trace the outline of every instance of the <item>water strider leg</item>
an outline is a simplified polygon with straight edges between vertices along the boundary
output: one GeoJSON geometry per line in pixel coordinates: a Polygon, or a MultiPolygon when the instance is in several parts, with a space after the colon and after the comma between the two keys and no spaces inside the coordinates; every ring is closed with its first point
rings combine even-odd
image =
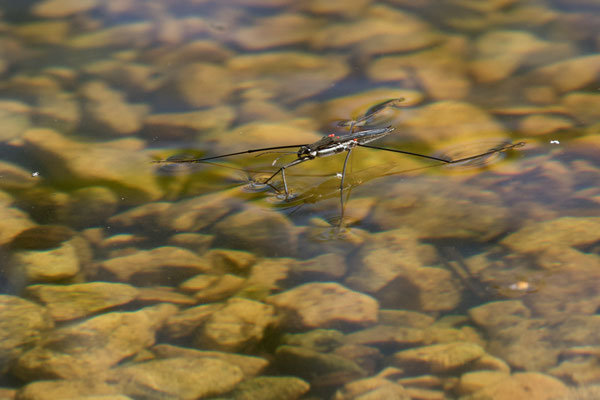
{"type": "Polygon", "coordinates": [[[346,155],[343,166],[340,187],[340,203],[341,207],[340,224],[339,223],[340,228],[342,227],[344,215],[345,208],[344,205],[343,195],[344,183],[347,165],[352,149],[353,148],[349,148],[346,155]]]}
{"type": "Polygon", "coordinates": [[[460,159],[452,160],[447,161],[448,164],[452,164],[464,162],[473,160],[478,158],[482,158],[489,155],[506,151],[516,148],[524,146],[526,142],[519,142],[515,143],[510,143],[506,144],[493,148],[492,148],[485,152],[477,155],[465,157],[460,159]]]}
{"type": "Polygon", "coordinates": [[[281,173],[284,187],[285,194],[285,198],[287,201],[289,197],[289,193],[285,175],[285,169],[290,167],[312,159],[313,158],[307,157],[303,158],[299,158],[281,167],[273,174],[262,183],[264,184],[268,184],[268,182],[274,178],[278,173],[281,173]]]}
{"type": "Polygon", "coordinates": [[[523,146],[527,143],[523,142],[518,142],[516,143],[510,143],[494,148],[490,149],[487,151],[479,154],[458,159],[454,160],[441,158],[432,156],[395,149],[386,148],[367,144],[358,144],[358,146],[374,149],[398,153],[432,160],[442,162],[448,164],[454,164],[471,160],[484,157],[492,154],[506,151],[523,146]]]}

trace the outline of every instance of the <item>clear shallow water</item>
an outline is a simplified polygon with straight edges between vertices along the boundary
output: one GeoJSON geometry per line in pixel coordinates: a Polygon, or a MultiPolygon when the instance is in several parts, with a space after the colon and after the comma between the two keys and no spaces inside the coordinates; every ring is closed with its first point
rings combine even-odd
{"type": "MultiPolygon", "coordinates": [[[[17,6],[3,2],[0,98],[3,272],[3,375],[7,396],[40,399],[67,392],[77,395],[124,394],[134,398],[266,398],[355,398],[372,389],[400,398],[497,398],[529,390],[544,398],[570,396],[567,387],[598,384],[598,298],[600,221],[598,216],[599,36],[595,2],[443,2],[332,2],[240,1],[223,3],[191,0],[174,2],[46,1],[17,6]],[[338,121],[356,118],[380,101],[404,96],[404,106],[384,114],[378,123],[396,130],[375,145],[428,154],[471,155],[504,141],[525,141],[527,145],[477,168],[450,167],[389,152],[358,148],[349,161],[343,231],[336,229],[341,215],[339,189],[343,155],[304,163],[286,172],[292,200],[282,201],[280,176],[273,180],[274,187],[256,188],[248,183],[274,173],[280,154],[242,155],[211,164],[163,166],[149,162],[181,153],[201,157],[262,147],[311,143],[333,130],[338,121]]],[[[277,166],[295,158],[283,155],[277,166]]]]}

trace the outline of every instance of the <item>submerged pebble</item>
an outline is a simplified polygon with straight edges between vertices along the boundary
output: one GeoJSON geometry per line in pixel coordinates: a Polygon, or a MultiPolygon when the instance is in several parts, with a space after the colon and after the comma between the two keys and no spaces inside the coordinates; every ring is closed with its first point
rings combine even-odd
{"type": "Polygon", "coordinates": [[[4,161],[0,161],[0,176],[2,177],[0,180],[0,190],[28,189],[33,187],[38,183],[35,178],[32,173],[17,165],[4,161]]]}
{"type": "Polygon", "coordinates": [[[152,346],[151,350],[158,358],[165,359],[178,357],[191,358],[215,358],[236,366],[240,368],[246,378],[257,376],[265,370],[269,364],[267,360],[259,357],[225,352],[200,350],[190,348],[164,344],[152,346]]]}
{"type": "Polygon", "coordinates": [[[235,34],[235,41],[244,48],[250,50],[262,50],[281,46],[298,44],[309,41],[319,24],[317,20],[298,14],[279,14],[279,15],[263,18],[253,21],[251,25],[247,27],[241,27],[235,34]]]}
{"type": "Polygon", "coordinates": [[[68,227],[57,225],[44,225],[42,226],[36,226],[25,230],[21,232],[13,238],[9,245],[11,249],[18,250],[46,250],[56,248],[60,246],[74,236],[77,233],[68,227]]]}
{"type": "Polygon", "coordinates": [[[372,216],[373,221],[384,229],[392,229],[399,226],[411,226],[418,238],[460,238],[478,241],[486,241],[503,233],[509,221],[509,212],[503,205],[498,195],[491,191],[486,191],[464,184],[456,184],[437,178],[420,180],[416,182],[407,181],[398,183],[388,189],[376,207],[372,216]],[[437,188],[432,192],[431,187],[437,188]]]}
{"type": "Polygon", "coordinates": [[[31,129],[24,134],[25,148],[46,166],[55,183],[67,182],[71,185],[76,183],[82,186],[102,184],[110,188],[120,195],[123,201],[132,203],[157,199],[162,194],[152,175],[152,167],[145,156],[138,152],[133,152],[142,144],[135,140],[126,141],[120,140],[91,145],[83,143],[70,139],[56,131],[48,129],[31,129]]]}
{"type": "Polygon", "coordinates": [[[403,52],[417,50],[431,45],[439,41],[439,36],[427,23],[415,15],[390,8],[384,5],[371,6],[364,18],[354,23],[346,23],[332,24],[320,30],[313,36],[312,45],[318,49],[355,47],[363,55],[403,52]]]}
{"type": "Polygon", "coordinates": [[[523,119],[520,124],[520,131],[524,134],[529,136],[542,135],[563,131],[567,131],[575,125],[569,119],[558,116],[544,115],[532,115],[523,119]]]}
{"type": "Polygon", "coordinates": [[[204,397],[218,395],[226,393],[233,389],[243,378],[242,371],[236,366],[215,358],[180,358],[176,357],[162,360],[152,360],[147,362],[127,365],[117,368],[112,371],[113,378],[121,388],[123,393],[134,398],[146,395],[149,391],[159,393],[163,396],[185,400],[192,400],[204,397]]]}
{"type": "MultiPolygon", "coordinates": [[[[141,218],[146,218],[150,217],[148,222],[155,221],[164,229],[180,232],[194,232],[207,227],[216,222],[222,220],[224,216],[231,212],[236,202],[233,198],[226,193],[219,192],[181,200],[170,205],[163,203],[158,203],[150,209],[146,207],[138,209],[141,218]]],[[[122,215],[127,219],[132,217],[136,218],[134,212],[122,215]]]]}
{"type": "Polygon", "coordinates": [[[555,89],[562,93],[568,92],[584,88],[591,84],[595,81],[600,69],[600,55],[587,55],[561,61],[541,67],[532,72],[534,79],[552,84],[555,89]]]}
{"type": "Polygon", "coordinates": [[[228,70],[218,65],[207,63],[193,63],[185,66],[178,73],[174,74],[172,78],[162,90],[173,94],[186,105],[192,108],[209,107],[213,107],[222,104],[226,98],[234,89],[234,82],[233,77],[228,70]]]}
{"type": "Polygon", "coordinates": [[[139,294],[137,289],[129,285],[117,283],[99,282],[86,283],[69,285],[31,285],[26,288],[27,294],[46,306],[50,314],[55,321],[62,321],[80,318],[101,311],[132,301],[139,294]]]}
{"type": "Polygon", "coordinates": [[[2,196],[4,201],[0,201],[0,244],[4,245],[8,243],[21,233],[29,228],[34,226],[34,224],[26,213],[14,207],[10,207],[10,203],[13,203],[9,196],[2,196]]]}
{"type": "Polygon", "coordinates": [[[344,385],[343,387],[336,392],[334,399],[337,400],[348,400],[366,398],[372,397],[386,399],[409,400],[413,398],[407,390],[401,385],[385,379],[374,377],[370,377],[364,379],[353,381],[344,385]]]}
{"type": "Polygon", "coordinates": [[[207,260],[188,250],[170,246],[164,246],[149,250],[139,250],[132,254],[111,258],[101,262],[98,266],[98,274],[106,274],[122,282],[126,282],[132,280],[139,280],[147,284],[153,282],[160,284],[167,275],[173,283],[186,279],[195,274],[201,272],[208,272],[212,270],[212,267],[207,260]]]}
{"type": "Polygon", "coordinates": [[[95,8],[98,4],[97,0],[44,0],[35,4],[32,9],[32,13],[38,17],[47,18],[59,18],[68,16],[73,14],[85,12],[95,8]]]}
{"type": "Polygon", "coordinates": [[[298,241],[298,235],[297,230],[289,220],[285,216],[281,214],[252,207],[222,219],[214,225],[214,229],[218,236],[227,243],[235,243],[238,248],[247,250],[262,254],[287,254],[292,255],[296,254],[298,241]],[[275,242],[272,237],[278,237],[275,242]]]}
{"type": "Polygon", "coordinates": [[[505,128],[484,110],[470,103],[455,101],[439,101],[425,106],[416,110],[412,113],[410,118],[403,121],[401,127],[406,130],[407,134],[431,146],[438,146],[442,143],[464,142],[481,140],[487,138],[492,138],[496,139],[506,137],[505,128]]]}
{"type": "Polygon", "coordinates": [[[71,36],[66,45],[76,50],[84,50],[115,47],[124,48],[141,48],[146,46],[152,41],[149,34],[153,29],[153,24],[148,21],[141,21],[128,24],[119,25],[102,29],[98,29],[89,33],[84,33],[77,35],[71,36]]]}
{"type": "Polygon", "coordinates": [[[241,277],[231,274],[225,274],[223,275],[200,275],[192,278],[182,283],[180,286],[182,290],[195,292],[194,297],[199,301],[204,303],[209,302],[223,300],[231,296],[242,288],[246,281],[241,277]]]}
{"type": "Polygon", "coordinates": [[[284,345],[278,347],[275,354],[276,358],[275,362],[285,373],[299,376],[305,379],[311,379],[316,380],[323,377],[338,377],[343,380],[366,376],[366,372],[356,363],[344,357],[329,353],[320,353],[303,347],[284,345]]]}
{"type": "Polygon", "coordinates": [[[475,44],[478,55],[471,65],[471,70],[478,81],[487,83],[502,80],[507,78],[520,67],[541,64],[546,64],[550,61],[561,59],[571,51],[570,47],[560,46],[556,43],[543,40],[528,32],[522,31],[499,30],[487,32],[479,38],[475,44]]]}
{"type": "Polygon", "coordinates": [[[273,377],[265,376],[247,380],[238,385],[232,394],[233,398],[248,399],[266,399],[283,398],[293,400],[300,398],[310,389],[310,385],[303,380],[295,377],[273,377]]]}
{"type": "Polygon", "coordinates": [[[375,234],[370,239],[357,254],[355,266],[345,280],[347,285],[358,290],[362,290],[378,299],[382,307],[429,311],[436,311],[452,309],[457,306],[461,298],[460,288],[453,280],[450,272],[444,269],[425,266],[423,254],[426,246],[418,244],[419,233],[411,229],[398,229],[375,234]]]}
{"type": "Polygon", "coordinates": [[[80,94],[84,99],[83,103],[84,117],[88,119],[87,123],[88,129],[95,129],[105,135],[108,133],[119,136],[129,135],[139,131],[142,127],[142,122],[144,117],[148,110],[147,105],[137,104],[130,104],[124,97],[123,93],[110,87],[101,81],[91,81],[80,87],[80,94]]]}
{"type": "Polygon", "coordinates": [[[147,135],[156,138],[167,138],[169,139],[194,137],[202,132],[215,130],[220,131],[228,127],[235,117],[233,110],[229,107],[216,107],[206,110],[177,113],[151,114],[144,121],[147,135]]]}
{"type": "Polygon", "coordinates": [[[223,303],[212,303],[188,308],[180,311],[168,319],[163,327],[162,332],[169,339],[174,340],[186,337],[189,337],[194,334],[213,313],[219,310],[223,307],[223,303]]]}
{"type": "Polygon", "coordinates": [[[476,344],[465,342],[452,342],[454,343],[438,344],[429,346],[419,347],[398,352],[393,355],[393,364],[399,367],[407,368],[412,364],[419,364],[426,369],[426,371],[435,373],[446,372],[462,367],[484,355],[485,350],[476,344]]]}
{"type": "Polygon", "coordinates": [[[309,97],[319,93],[345,77],[350,69],[342,59],[334,57],[325,58],[311,53],[286,51],[271,52],[243,55],[238,55],[227,61],[227,68],[240,80],[240,87],[246,88],[258,88],[266,93],[266,98],[278,98],[280,102],[289,103],[309,97]]]}
{"type": "Polygon", "coordinates": [[[23,109],[19,109],[18,105],[16,110],[14,109],[16,104],[7,104],[4,101],[4,104],[0,103],[0,122],[4,128],[0,134],[0,140],[4,142],[20,138],[25,131],[31,126],[30,118],[27,112],[23,109]]]}
{"type": "Polygon", "coordinates": [[[39,342],[43,334],[53,328],[53,322],[44,307],[34,303],[15,296],[5,295],[0,295],[0,370],[3,374],[9,366],[15,359],[29,348],[39,342]]]}
{"type": "Polygon", "coordinates": [[[552,247],[579,246],[595,242],[600,239],[600,217],[563,217],[552,220],[530,223],[519,230],[509,235],[501,241],[502,244],[516,251],[523,252],[538,252],[552,247]]]}
{"type": "Polygon", "coordinates": [[[465,400],[481,400],[491,398],[501,400],[512,400],[516,398],[527,398],[533,400],[550,400],[566,394],[568,391],[567,386],[560,381],[550,376],[537,372],[524,372],[517,373],[489,385],[465,398],[465,400]]]}
{"type": "Polygon", "coordinates": [[[145,305],[151,305],[163,303],[169,303],[181,306],[189,306],[194,305],[198,302],[194,298],[176,291],[170,286],[156,286],[152,287],[144,287],[140,288],[135,300],[137,303],[145,305]]]}
{"type": "Polygon", "coordinates": [[[457,50],[450,41],[445,51],[439,48],[429,51],[423,51],[413,54],[402,56],[393,55],[379,58],[370,64],[368,71],[369,78],[375,81],[394,81],[411,82],[417,79],[432,98],[440,100],[460,100],[467,96],[471,88],[471,83],[466,73],[466,66],[463,58],[465,51],[457,50]]]}
{"type": "Polygon", "coordinates": [[[56,329],[44,336],[42,341],[19,357],[12,370],[15,375],[26,381],[44,379],[66,379],[83,378],[104,372],[121,361],[154,344],[156,332],[168,317],[176,312],[176,306],[163,304],[153,307],[149,307],[133,312],[115,312],[103,314],[83,321],[56,329]]]}
{"type": "Polygon", "coordinates": [[[266,300],[285,312],[286,326],[300,328],[334,328],[340,326],[367,326],[373,324],[377,321],[378,302],[370,296],[357,292],[352,291],[345,287],[336,283],[308,283],[270,297],[266,300]]]}
{"type": "Polygon", "coordinates": [[[595,93],[573,92],[564,97],[562,100],[563,105],[567,108],[573,117],[581,123],[590,124],[597,123],[600,119],[600,95],[595,93]]]}
{"type": "Polygon", "coordinates": [[[18,250],[11,256],[12,268],[11,275],[22,275],[27,282],[55,282],[73,278],[79,273],[81,268],[80,257],[77,246],[74,241],[68,241],[48,250],[18,250]]]}
{"type": "Polygon", "coordinates": [[[264,338],[265,331],[276,323],[275,311],[273,306],[255,301],[241,298],[230,298],[223,307],[211,314],[197,334],[195,341],[198,347],[233,352],[246,348],[254,346],[264,338]]]}

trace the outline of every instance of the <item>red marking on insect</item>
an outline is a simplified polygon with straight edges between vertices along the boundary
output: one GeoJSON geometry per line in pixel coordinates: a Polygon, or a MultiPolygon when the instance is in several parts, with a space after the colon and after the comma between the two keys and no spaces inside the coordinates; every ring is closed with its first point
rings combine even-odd
{"type": "Polygon", "coordinates": [[[334,134],[329,134],[328,137],[333,137],[336,135],[334,134]]]}
{"type": "Polygon", "coordinates": [[[352,140],[355,142],[359,142],[358,141],[356,138],[352,140]]]}
{"type": "Polygon", "coordinates": [[[340,139],[340,136],[336,136],[335,139],[340,139]]]}

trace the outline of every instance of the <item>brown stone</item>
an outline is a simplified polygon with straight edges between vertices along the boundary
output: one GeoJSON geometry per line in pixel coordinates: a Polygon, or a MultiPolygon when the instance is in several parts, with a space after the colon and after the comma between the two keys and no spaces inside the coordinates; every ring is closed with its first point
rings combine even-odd
{"type": "Polygon", "coordinates": [[[252,207],[227,217],[216,223],[214,227],[215,232],[226,241],[235,242],[238,248],[256,252],[263,254],[286,254],[293,255],[297,252],[298,237],[298,233],[293,224],[284,215],[256,207],[252,207]],[[277,236],[277,240],[272,239],[277,236]]]}
{"type": "Polygon", "coordinates": [[[66,17],[71,15],[88,11],[95,8],[98,4],[98,0],[45,0],[35,4],[32,9],[32,13],[38,17],[47,18],[57,18],[66,17]]]}
{"type": "Polygon", "coordinates": [[[170,274],[170,279],[174,279],[174,282],[180,281],[201,272],[209,272],[212,268],[205,259],[201,258],[191,251],[169,246],[164,246],[149,250],[141,250],[132,254],[108,259],[99,264],[99,269],[101,273],[109,273],[120,281],[139,280],[149,283],[156,281],[156,284],[164,283],[161,279],[161,274],[170,274]]]}
{"type": "Polygon", "coordinates": [[[15,375],[26,381],[45,379],[69,379],[87,377],[104,372],[122,360],[133,355],[154,344],[156,332],[168,317],[176,312],[177,308],[172,305],[163,304],[158,306],[148,307],[135,312],[117,312],[107,313],[81,322],[56,329],[45,336],[38,345],[25,353],[18,359],[13,369],[15,375]]]}
{"type": "Polygon", "coordinates": [[[266,300],[286,312],[287,325],[295,327],[308,329],[315,328],[334,328],[340,326],[367,326],[376,322],[377,318],[378,305],[376,300],[361,293],[352,291],[343,286],[336,283],[308,283],[271,297],[266,300]]]}
{"type": "Polygon", "coordinates": [[[192,400],[220,395],[231,391],[243,378],[243,373],[238,367],[221,360],[213,358],[186,358],[180,357],[160,360],[152,360],[147,362],[123,366],[114,370],[114,378],[121,387],[124,394],[136,398],[147,396],[148,392],[161,393],[162,396],[184,400],[192,400]]]}
{"type": "Polygon", "coordinates": [[[484,388],[465,398],[465,400],[485,400],[489,399],[500,400],[513,400],[518,399],[541,400],[551,400],[567,394],[568,388],[560,381],[547,375],[535,372],[527,372],[523,373],[517,373],[510,376],[484,388]]]}
{"type": "Polygon", "coordinates": [[[393,355],[393,363],[399,366],[416,365],[424,366],[433,373],[446,372],[461,367],[483,356],[485,352],[481,347],[475,344],[466,342],[453,342],[451,343],[439,344],[415,348],[398,352],[393,355]]]}
{"type": "Polygon", "coordinates": [[[53,323],[45,308],[33,303],[14,296],[6,295],[0,295],[0,371],[4,372],[8,364],[26,350],[37,343],[41,339],[41,335],[53,327],[53,323]]]}
{"type": "Polygon", "coordinates": [[[501,243],[514,251],[525,252],[539,252],[552,247],[569,246],[580,246],[600,240],[600,217],[562,217],[553,220],[530,223],[517,231],[504,238],[501,243]]]}
{"type": "Polygon", "coordinates": [[[262,18],[252,21],[251,25],[237,30],[234,36],[236,42],[244,48],[250,50],[262,50],[274,47],[293,45],[308,41],[312,36],[317,28],[318,24],[316,19],[304,16],[298,13],[290,14],[283,14],[262,18]]]}
{"type": "Polygon", "coordinates": [[[160,358],[168,359],[177,357],[190,358],[215,358],[236,366],[240,368],[246,378],[257,376],[262,373],[269,364],[267,360],[259,357],[230,353],[214,351],[206,351],[164,344],[160,344],[152,347],[151,351],[160,358]]]}
{"type": "Polygon", "coordinates": [[[88,186],[102,182],[102,186],[109,187],[121,197],[122,204],[143,200],[154,200],[163,195],[156,182],[152,166],[143,153],[132,151],[141,148],[141,142],[136,139],[125,139],[108,142],[89,144],[72,140],[53,130],[45,129],[31,129],[24,134],[25,148],[47,167],[54,184],[66,183],[71,187],[75,185],[88,186]]]}
{"type": "Polygon", "coordinates": [[[67,285],[33,285],[26,288],[28,295],[33,297],[38,301],[46,305],[51,316],[58,321],[62,321],[74,319],[90,315],[96,312],[127,303],[133,300],[138,293],[137,289],[129,285],[119,283],[97,282],[92,282],[88,283],[67,285]]]}
{"type": "Polygon", "coordinates": [[[256,301],[240,298],[231,298],[226,303],[224,307],[212,313],[204,324],[196,337],[195,342],[199,347],[233,352],[249,346],[255,345],[263,339],[266,329],[276,323],[274,307],[256,301]]]}

